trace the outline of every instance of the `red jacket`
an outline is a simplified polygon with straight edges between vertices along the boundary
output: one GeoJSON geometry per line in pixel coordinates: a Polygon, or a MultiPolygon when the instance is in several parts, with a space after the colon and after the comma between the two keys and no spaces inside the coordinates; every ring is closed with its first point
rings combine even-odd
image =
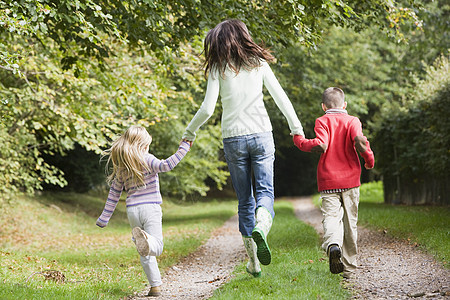
{"type": "Polygon", "coordinates": [[[360,180],[361,168],[358,155],[355,146],[355,138],[363,143],[360,153],[364,160],[368,169],[374,167],[374,156],[367,139],[362,132],[362,125],[358,118],[348,115],[346,111],[341,109],[332,109],[327,111],[325,115],[317,119],[314,128],[317,137],[313,139],[306,139],[302,136],[294,135],[294,143],[300,150],[308,152],[322,152],[318,165],[317,172],[318,191],[351,188],[361,186],[360,180]]]}

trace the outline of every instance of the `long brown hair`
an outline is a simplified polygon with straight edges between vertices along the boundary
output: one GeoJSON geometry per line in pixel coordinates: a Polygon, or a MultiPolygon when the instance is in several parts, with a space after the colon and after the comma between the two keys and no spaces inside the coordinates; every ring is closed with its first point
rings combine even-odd
{"type": "Polygon", "coordinates": [[[275,59],[270,52],[254,42],[248,31],[247,27],[242,21],[234,19],[230,19],[222,22],[208,32],[204,42],[205,63],[204,64],[206,76],[210,70],[217,69],[222,76],[229,66],[236,74],[242,69],[250,70],[261,65],[261,58],[269,62],[275,59]]]}

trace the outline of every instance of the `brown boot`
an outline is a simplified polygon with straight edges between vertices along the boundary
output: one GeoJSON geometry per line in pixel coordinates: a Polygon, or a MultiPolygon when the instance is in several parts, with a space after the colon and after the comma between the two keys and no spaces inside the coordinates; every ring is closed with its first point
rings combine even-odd
{"type": "Polygon", "coordinates": [[[147,296],[152,297],[157,297],[161,295],[161,290],[160,286],[155,286],[157,287],[151,287],[151,288],[147,296]]]}

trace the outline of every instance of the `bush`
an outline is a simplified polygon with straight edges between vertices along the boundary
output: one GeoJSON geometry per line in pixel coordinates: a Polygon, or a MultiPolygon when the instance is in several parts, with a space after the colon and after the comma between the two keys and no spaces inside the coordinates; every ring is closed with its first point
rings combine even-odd
{"type": "Polygon", "coordinates": [[[448,74],[449,63],[447,58],[442,56],[431,66],[427,67],[426,77],[422,80],[415,79],[415,90],[398,103],[390,103],[385,105],[382,116],[378,123],[376,135],[374,142],[378,156],[377,167],[383,173],[385,192],[385,201],[389,203],[418,204],[449,204],[448,169],[450,165],[449,148],[450,142],[450,121],[447,110],[450,104],[450,78],[448,74]]]}

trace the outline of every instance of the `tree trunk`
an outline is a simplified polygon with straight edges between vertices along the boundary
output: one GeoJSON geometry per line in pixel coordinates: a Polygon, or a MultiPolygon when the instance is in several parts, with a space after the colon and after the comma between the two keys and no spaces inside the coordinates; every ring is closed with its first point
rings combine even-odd
{"type": "Polygon", "coordinates": [[[449,177],[439,178],[424,175],[424,176],[411,181],[403,179],[399,176],[391,175],[384,175],[383,183],[384,189],[384,199],[385,203],[392,204],[415,205],[450,205],[450,186],[449,177]]]}

